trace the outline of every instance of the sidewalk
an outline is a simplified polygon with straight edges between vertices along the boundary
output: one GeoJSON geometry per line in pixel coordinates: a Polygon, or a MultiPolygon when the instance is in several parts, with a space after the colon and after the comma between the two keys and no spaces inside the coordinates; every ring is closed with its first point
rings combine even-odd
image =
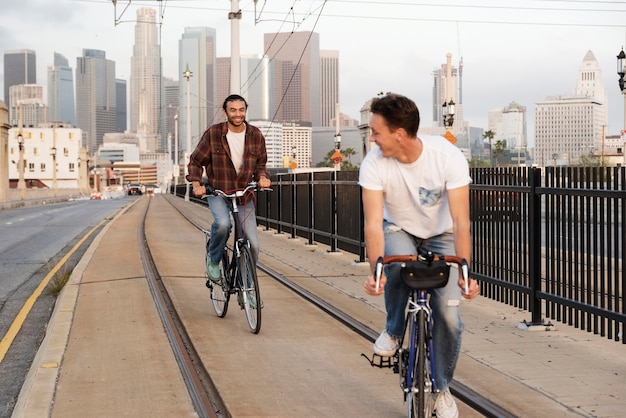
{"type": "MultiPolygon", "coordinates": [[[[13,417],[81,416],[81,405],[92,400],[79,394],[87,390],[90,396],[100,395],[99,402],[109,405],[107,416],[147,416],[193,416],[192,407],[155,310],[150,307],[149,292],[136,248],[136,225],[148,199],[139,199],[105,228],[95,240],[75,270],[55,309],[45,340],[34,362],[15,409],[13,417]],[[64,387],[64,375],[84,375],[82,386],[74,388],[64,387]],[[107,381],[90,381],[91,371],[106,372],[107,381]],[[113,305],[103,305],[103,294],[120,294],[113,305]],[[128,242],[133,250],[124,252],[115,242],[128,242]],[[155,376],[137,376],[136,370],[153,370],[155,376]],[[144,365],[129,370],[130,361],[144,365]],[[131,398],[136,409],[130,411],[127,402],[131,398]]],[[[557,416],[622,417],[626,408],[626,358],[623,344],[554,322],[549,331],[527,331],[517,327],[525,320],[531,320],[529,313],[479,296],[476,300],[462,302],[462,311],[465,327],[462,352],[454,378],[520,417],[557,416]]],[[[359,315],[362,322],[377,329],[384,325],[384,302],[382,297],[370,297],[363,292],[362,284],[369,267],[354,262],[357,256],[346,253],[331,253],[325,245],[307,246],[306,241],[258,229],[261,249],[260,262],[282,271],[292,271],[295,280],[310,291],[323,293],[329,302],[342,301],[348,314],[359,315]]],[[[180,202],[190,213],[206,222],[207,208],[196,204],[180,202]]],[[[168,253],[166,257],[179,261],[185,259],[185,248],[181,244],[179,253],[168,253]]],[[[176,225],[167,225],[169,237],[177,237],[176,225]]],[[[180,276],[188,274],[183,266],[180,276]]],[[[173,197],[156,195],[155,199],[173,197]]]]}

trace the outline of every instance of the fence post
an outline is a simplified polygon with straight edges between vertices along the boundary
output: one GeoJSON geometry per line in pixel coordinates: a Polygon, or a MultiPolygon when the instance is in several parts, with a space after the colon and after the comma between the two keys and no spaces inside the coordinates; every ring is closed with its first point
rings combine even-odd
{"type": "Polygon", "coordinates": [[[314,244],[313,229],[313,221],[314,199],[314,188],[313,190],[314,173],[310,172],[307,176],[308,180],[307,182],[308,198],[307,218],[308,226],[307,230],[308,242],[309,246],[314,244]]]}
{"type": "Polygon", "coordinates": [[[332,174],[331,183],[331,234],[330,241],[331,247],[330,252],[336,252],[336,236],[337,228],[336,224],[337,218],[337,195],[336,197],[337,189],[337,184],[336,186],[337,178],[337,170],[333,170],[332,174]]]}
{"type": "Polygon", "coordinates": [[[291,232],[291,238],[295,240],[296,234],[296,200],[297,202],[296,195],[296,173],[292,171],[291,178],[291,191],[292,189],[291,198],[291,204],[292,208],[291,213],[292,213],[291,232]]]}
{"type": "Polygon", "coordinates": [[[530,182],[529,205],[529,276],[530,285],[529,305],[532,316],[531,321],[533,325],[540,325],[542,322],[541,298],[537,295],[541,292],[541,267],[542,263],[541,256],[541,234],[542,226],[541,203],[541,198],[536,189],[541,186],[541,168],[531,168],[529,178],[530,182]]]}

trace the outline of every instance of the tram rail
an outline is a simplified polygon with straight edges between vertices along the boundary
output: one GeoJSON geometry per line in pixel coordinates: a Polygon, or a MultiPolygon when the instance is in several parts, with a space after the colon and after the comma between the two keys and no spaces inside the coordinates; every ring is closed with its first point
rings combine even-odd
{"type": "MultiPolygon", "coordinates": [[[[199,416],[204,417],[214,417],[231,416],[219,392],[196,350],[193,343],[176,311],[150,252],[150,247],[145,231],[145,224],[150,208],[148,203],[138,231],[138,239],[142,261],[153,297],[184,379],[199,416]]],[[[368,341],[373,342],[379,333],[343,311],[295,282],[266,264],[259,262],[258,268],[272,278],[368,341]]],[[[455,397],[475,411],[487,417],[511,417],[515,416],[460,382],[454,381],[451,386],[451,391],[455,397]]],[[[197,220],[179,204],[175,203],[174,198],[168,196],[166,199],[173,208],[196,229],[200,230],[207,227],[197,220]]],[[[363,367],[369,367],[365,362],[363,367]]]]}

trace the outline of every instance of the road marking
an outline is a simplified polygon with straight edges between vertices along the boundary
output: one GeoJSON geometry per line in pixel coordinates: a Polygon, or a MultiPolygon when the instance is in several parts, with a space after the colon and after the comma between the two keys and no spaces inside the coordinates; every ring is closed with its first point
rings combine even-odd
{"type": "Polygon", "coordinates": [[[106,217],[79,240],[75,245],[53,268],[44,278],[42,281],[26,301],[5,335],[0,342],[0,363],[1,363],[22,326],[35,303],[47,285],[61,267],[73,254],[92,233],[104,223],[108,221],[110,217],[106,217]]]}

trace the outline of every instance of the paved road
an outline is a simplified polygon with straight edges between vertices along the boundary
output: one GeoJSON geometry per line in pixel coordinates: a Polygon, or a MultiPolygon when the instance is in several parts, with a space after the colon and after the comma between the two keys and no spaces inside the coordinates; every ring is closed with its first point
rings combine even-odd
{"type": "MultiPolygon", "coordinates": [[[[31,311],[21,311],[41,283],[48,278],[56,263],[72,250],[82,237],[120,208],[135,198],[124,197],[120,199],[100,200],[81,200],[0,211],[0,288],[0,335],[2,339],[0,346],[0,417],[9,417],[28,369],[43,337],[56,297],[44,291],[32,306],[31,311]],[[20,330],[14,337],[10,334],[16,329],[20,330]]],[[[91,234],[71,255],[59,273],[71,271],[95,234],[91,234]]]]}

